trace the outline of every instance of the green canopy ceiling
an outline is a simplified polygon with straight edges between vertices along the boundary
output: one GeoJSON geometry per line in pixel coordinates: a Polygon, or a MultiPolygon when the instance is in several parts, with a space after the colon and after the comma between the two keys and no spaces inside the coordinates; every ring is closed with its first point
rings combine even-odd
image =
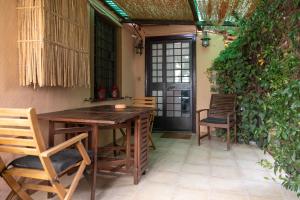
{"type": "Polygon", "coordinates": [[[240,18],[250,16],[254,10],[259,0],[157,0],[153,1],[147,0],[100,0],[105,4],[120,17],[123,23],[130,22],[140,24],[193,24],[199,26],[214,26],[216,25],[235,26],[237,17],[240,18]]]}

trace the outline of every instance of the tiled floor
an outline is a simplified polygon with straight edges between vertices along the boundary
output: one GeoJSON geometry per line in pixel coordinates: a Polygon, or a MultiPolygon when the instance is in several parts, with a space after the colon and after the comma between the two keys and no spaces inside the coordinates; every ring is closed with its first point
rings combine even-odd
{"type": "MultiPolygon", "coordinates": [[[[133,185],[133,181],[132,177],[127,175],[111,176],[100,175],[98,178],[97,193],[97,199],[106,200],[211,200],[298,200],[295,194],[282,188],[280,184],[269,179],[275,175],[270,171],[264,169],[256,163],[261,159],[267,157],[260,149],[246,145],[233,145],[232,151],[225,151],[225,143],[214,138],[210,141],[204,139],[200,147],[196,143],[196,139],[194,136],[191,140],[173,139],[166,139],[160,138],[160,134],[154,134],[155,142],[157,146],[157,150],[151,150],[150,157],[149,170],[138,185],[133,185]]],[[[85,199],[89,199],[89,186],[85,179],[82,179],[73,199],[80,200],[85,199]]],[[[46,199],[43,193],[35,193],[35,199],[46,199]]]]}

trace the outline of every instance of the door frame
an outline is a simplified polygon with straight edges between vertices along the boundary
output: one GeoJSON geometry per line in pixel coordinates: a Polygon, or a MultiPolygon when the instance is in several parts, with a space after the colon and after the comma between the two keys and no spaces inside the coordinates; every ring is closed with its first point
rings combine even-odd
{"type": "Polygon", "coordinates": [[[149,71],[151,67],[150,52],[150,46],[151,42],[159,41],[164,40],[178,40],[191,39],[192,43],[192,94],[192,132],[196,134],[196,99],[197,95],[196,90],[197,92],[196,85],[197,82],[196,77],[196,35],[194,34],[185,34],[183,35],[159,36],[147,37],[145,39],[145,97],[151,89],[150,88],[150,83],[148,82],[149,76],[148,78],[149,71]]]}

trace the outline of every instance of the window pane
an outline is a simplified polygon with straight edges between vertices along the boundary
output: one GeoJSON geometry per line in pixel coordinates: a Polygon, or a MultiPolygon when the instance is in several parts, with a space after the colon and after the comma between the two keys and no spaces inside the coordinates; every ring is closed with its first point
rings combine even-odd
{"type": "Polygon", "coordinates": [[[173,104],[167,104],[167,110],[173,110],[174,107],[173,104]]]}
{"type": "Polygon", "coordinates": [[[152,57],[152,62],[155,63],[157,62],[157,57],[152,57]]]}
{"type": "Polygon", "coordinates": [[[174,54],[177,55],[181,55],[181,49],[175,49],[174,54]]]}
{"type": "Polygon", "coordinates": [[[152,50],[152,56],[157,56],[157,51],[156,50],[152,50]]]}
{"type": "Polygon", "coordinates": [[[182,62],[189,62],[189,58],[191,57],[187,56],[182,56],[182,62]]]}
{"type": "Polygon", "coordinates": [[[166,46],[167,49],[172,49],[173,47],[173,43],[167,43],[166,46]]]}
{"type": "Polygon", "coordinates": [[[167,71],[167,76],[174,76],[174,75],[173,71],[167,71]]]}
{"type": "Polygon", "coordinates": [[[167,117],[173,117],[173,111],[167,111],[167,117]]]}
{"type": "Polygon", "coordinates": [[[166,55],[169,56],[169,55],[173,55],[173,49],[169,49],[166,51],[166,55]]]}
{"type": "Polygon", "coordinates": [[[175,77],[175,81],[176,83],[180,83],[181,81],[181,77],[175,77]]]}
{"type": "Polygon", "coordinates": [[[158,65],[157,63],[157,68],[158,70],[162,70],[162,64],[160,62],[158,65]]]}
{"type": "Polygon", "coordinates": [[[181,56],[175,56],[175,62],[181,62],[181,56]]]}
{"type": "Polygon", "coordinates": [[[174,48],[181,48],[181,43],[174,43],[174,48]]]}
{"type": "Polygon", "coordinates": [[[189,48],[189,43],[184,43],[186,42],[182,43],[182,48],[189,48]]]}
{"type": "Polygon", "coordinates": [[[169,83],[173,82],[173,78],[171,77],[169,78],[167,78],[167,82],[169,83]]]}
{"type": "Polygon", "coordinates": [[[175,69],[180,69],[181,67],[181,63],[175,63],[175,69]]]}
{"type": "Polygon", "coordinates": [[[167,62],[169,62],[169,63],[174,61],[174,60],[173,56],[168,56],[167,58],[167,62]]]}
{"type": "Polygon", "coordinates": [[[182,54],[185,55],[189,55],[189,49],[182,49],[182,54]]]}
{"type": "Polygon", "coordinates": [[[182,76],[190,76],[190,71],[188,70],[182,70],[182,76]]]}
{"type": "Polygon", "coordinates": [[[158,57],[157,58],[157,62],[160,63],[162,62],[162,57],[160,56],[158,57]]]}
{"type": "Polygon", "coordinates": [[[190,82],[190,81],[189,77],[183,77],[182,80],[182,82],[190,82]]]}
{"type": "Polygon", "coordinates": [[[158,50],[157,53],[158,56],[162,56],[162,50],[158,50]]]}
{"type": "Polygon", "coordinates": [[[173,63],[167,63],[167,69],[170,69],[168,70],[173,69],[173,63]]]}
{"type": "Polygon", "coordinates": [[[182,69],[189,69],[190,68],[190,64],[188,63],[182,63],[182,69]]]}

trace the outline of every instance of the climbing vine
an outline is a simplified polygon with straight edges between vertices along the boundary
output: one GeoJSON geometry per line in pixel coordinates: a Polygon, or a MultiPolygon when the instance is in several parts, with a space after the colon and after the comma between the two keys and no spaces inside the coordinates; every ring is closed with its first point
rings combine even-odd
{"type": "Polygon", "coordinates": [[[284,187],[297,192],[300,197],[300,0],[261,0],[254,14],[248,19],[241,19],[238,38],[225,49],[214,62],[213,66],[209,70],[217,74],[215,82],[217,86],[218,91],[222,93],[236,93],[238,96],[238,109],[239,141],[247,143],[252,140],[257,142],[258,145],[271,152],[275,160],[274,167],[275,174],[282,171],[287,172],[281,176],[284,187]]]}

